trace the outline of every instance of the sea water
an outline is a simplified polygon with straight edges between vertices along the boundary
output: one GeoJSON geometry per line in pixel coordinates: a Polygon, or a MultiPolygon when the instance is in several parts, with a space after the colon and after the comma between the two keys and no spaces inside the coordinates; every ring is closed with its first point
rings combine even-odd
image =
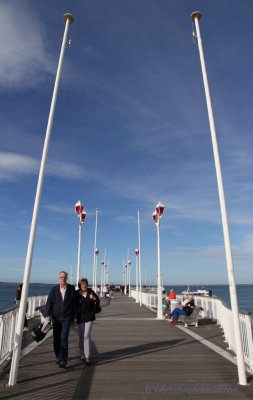
{"type": "MultiPolygon", "coordinates": [[[[1,311],[14,305],[17,292],[18,283],[10,283],[0,282],[0,311],[1,311]]],[[[34,296],[45,295],[49,294],[51,288],[55,285],[49,284],[30,283],[29,288],[29,296],[34,296]]]]}
{"type": "MultiPolygon", "coordinates": [[[[253,284],[241,284],[237,286],[237,292],[239,309],[245,311],[253,313],[253,284]]],[[[15,300],[18,283],[10,283],[0,282],[0,311],[12,306],[15,304],[15,300]]],[[[230,298],[228,285],[211,285],[204,288],[200,286],[196,286],[192,285],[189,289],[193,291],[200,289],[212,290],[213,297],[217,297],[221,299],[230,307],[230,298]]],[[[29,296],[48,295],[53,285],[49,284],[31,283],[29,286],[29,296]]],[[[173,285],[175,286],[165,286],[166,293],[173,287],[177,294],[182,294],[180,293],[188,288],[185,286],[173,285]]]]}
{"type": "MultiPolygon", "coordinates": [[[[239,311],[240,310],[253,313],[253,284],[239,284],[235,287],[237,287],[237,293],[239,311]]],[[[193,285],[189,287],[189,291],[206,290],[211,290],[213,297],[219,298],[229,307],[231,307],[230,303],[230,299],[229,286],[227,285],[222,285],[216,284],[218,285],[210,285],[205,287],[201,286],[195,286],[193,285]]],[[[171,287],[167,286],[164,286],[166,293],[173,287],[175,292],[180,295],[183,291],[188,290],[187,286],[182,286],[176,285],[171,287]]]]}

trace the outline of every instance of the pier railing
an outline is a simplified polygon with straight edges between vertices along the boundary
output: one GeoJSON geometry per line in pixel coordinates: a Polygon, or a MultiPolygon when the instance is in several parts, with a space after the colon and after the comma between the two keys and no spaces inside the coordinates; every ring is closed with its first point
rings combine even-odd
{"type": "MultiPolygon", "coordinates": [[[[18,304],[0,312],[0,366],[10,357],[13,349],[14,339],[19,308],[18,304]]],[[[38,307],[46,304],[47,296],[34,296],[28,298],[27,305],[27,311],[26,315],[28,319],[33,318],[39,315],[39,311],[35,310],[38,307]]]]}
{"type": "MultiPolygon", "coordinates": [[[[233,325],[233,321],[232,310],[221,300],[217,298],[197,296],[195,296],[194,300],[196,305],[203,308],[203,317],[211,318],[217,321],[217,322],[221,327],[223,331],[224,336],[224,340],[228,345],[228,349],[236,353],[235,339],[233,325]]],[[[239,316],[242,339],[244,358],[245,364],[247,365],[247,369],[251,372],[253,372],[253,353],[252,330],[252,318],[251,314],[247,314],[246,312],[240,311],[239,316]]]]}
{"type": "MultiPolygon", "coordinates": [[[[199,296],[194,296],[195,305],[203,308],[202,317],[210,318],[216,321],[222,328],[224,336],[224,340],[228,345],[228,350],[232,350],[236,355],[236,350],[232,314],[232,310],[218,298],[199,296]]],[[[253,373],[253,352],[252,329],[252,318],[251,314],[244,313],[243,311],[240,311],[239,315],[243,346],[244,360],[248,371],[253,373]]],[[[152,308],[157,308],[157,294],[155,293],[142,292],[141,294],[142,304],[152,308]]],[[[131,296],[136,300],[136,291],[131,289],[131,296]]],[[[177,296],[178,303],[183,296],[177,296]]]]}

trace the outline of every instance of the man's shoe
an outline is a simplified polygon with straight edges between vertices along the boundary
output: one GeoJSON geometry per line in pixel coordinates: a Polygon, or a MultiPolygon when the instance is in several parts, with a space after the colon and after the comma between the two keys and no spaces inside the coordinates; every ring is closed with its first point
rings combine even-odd
{"type": "Polygon", "coordinates": [[[81,356],[80,359],[81,362],[85,362],[86,361],[85,356],[81,356]]]}
{"type": "Polygon", "coordinates": [[[65,368],[66,366],[66,362],[64,360],[60,360],[59,363],[59,367],[61,368],[65,368]]]}
{"type": "Polygon", "coordinates": [[[90,366],[91,362],[90,358],[86,358],[86,359],[85,361],[88,366],[89,364],[90,366]]]}

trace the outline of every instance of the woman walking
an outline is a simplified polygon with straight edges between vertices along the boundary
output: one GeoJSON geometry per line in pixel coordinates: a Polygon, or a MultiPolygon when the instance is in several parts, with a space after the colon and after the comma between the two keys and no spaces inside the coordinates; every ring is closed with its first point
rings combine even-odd
{"type": "Polygon", "coordinates": [[[100,301],[98,297],[94,291],[88,287],[88,281],[86,278],[82,278],[78,284],[79,289],[76,291],[75,308],[75,321],[78,325],[79,337],[79,342],[80,360],[88,365],[90,364],[91,342],[91,334],[93,321],[95,320],[95,305],[99,305],[100,301]]]}

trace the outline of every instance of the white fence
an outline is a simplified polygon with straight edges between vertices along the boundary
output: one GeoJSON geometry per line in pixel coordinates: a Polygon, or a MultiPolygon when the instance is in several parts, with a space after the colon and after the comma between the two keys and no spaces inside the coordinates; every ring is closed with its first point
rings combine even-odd
{"type": "MultiPolygon", "coordinates": [[[[1,313],[0,314],[0,366],[5,360],[9,358],[12,352],[17,321],[19,308],[15,306],[1,313]]],[[[28,319],[33,318],[39,315],[39,311],[36,311],[35,308],[46,304],[47,296],[34,296],[34,297],[28,297],[27,312],[26,314],[28,319]]]]}
{"type": "MultiPolygon", "coordinates": [[[[232,310],[225,305],[220,299],[209,297],[195,296],[194,299],[196,305],[203,308],[202,316],[216,320],[223,330],[225,341],[228,345],[228,349],[233,351],[236,354],[235,340],[232,314],[232,310]]],[[[252,330],[252,316],[241,312],[239,314],[241,330],[244,358],[248,371],[253,372],[253,353],[252,330]]],[[[157,293],[146,293],[142,292],[142,304],[155,309],[157,306],[157,293]]],[[[136,300],[136,291],[131,289],[131,296],[136,300]]],[[[182,296],[177,296],[177,300],[180,301],[182,296]]]]}

